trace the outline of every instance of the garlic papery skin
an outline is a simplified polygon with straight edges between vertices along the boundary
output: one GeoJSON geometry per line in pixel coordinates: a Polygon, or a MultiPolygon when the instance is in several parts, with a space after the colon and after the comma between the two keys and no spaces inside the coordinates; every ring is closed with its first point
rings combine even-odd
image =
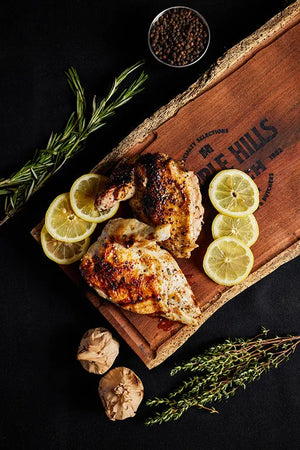
{"type": "Polygon", "coordinates": [[[99,328],[90,329],[83,335],[78,350],[77,357],[84,369],[91,373],[98,374],[103,374],[112,366],[119,352],[119,344],[113,337],[110,331],[102,327],[97,327],[99,328]]]}
{"type": "Polygon", "coordinates": [[[100,379],[98,391],[106,413],[109,419],[114,421],[117,420],[123,420],[127,418],[135,416],[135,414],[143,398],[144,392],[144,388],[141,380],[133,371],[125,367],[118,367],[111,370],[104,376],[100,379]]]}

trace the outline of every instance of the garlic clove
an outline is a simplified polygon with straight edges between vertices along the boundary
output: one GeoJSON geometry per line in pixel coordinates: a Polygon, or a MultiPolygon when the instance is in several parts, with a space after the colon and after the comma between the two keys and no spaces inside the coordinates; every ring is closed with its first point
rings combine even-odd
{"type": "Polygon", "coordinates": [[[91,373],[102,374],[106,372],[113,364],[119,352],[119,344],[112,336],[109,330],[99,326],[98,328],[90,329],[83,335],[78,350],[77,357],[84,369],[91,373]]]}
{"type": "Polygon", "coordinates": [[[127,418],[135,416],[135,414],[143,398],[144,392],[144,388],[141,380],[131,369],[124,367],[118,367],[111,370],[104,376],[100,379],[98,391],[99,391],[99,395],[107,415],[110,420],[123,420],[127,418]]]}

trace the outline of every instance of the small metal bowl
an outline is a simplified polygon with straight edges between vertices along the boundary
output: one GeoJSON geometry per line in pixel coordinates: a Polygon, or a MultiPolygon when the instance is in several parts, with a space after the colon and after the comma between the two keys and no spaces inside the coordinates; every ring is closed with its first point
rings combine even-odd
{"type": "Polygon", "coordinates": [[[211,35],[209,26],[205,18],[196,10],[192,8],[184,6],[173,6],[162,11],[154,18],[150,25],[148,32],[148,46],[150,51],[156,60],[165,65],[170,67],[177,68],[182,68],[189,67],[193,65],[199,61],[205,54],[210,44],[211,35]],[[172,10],[174,9],[185,9],[194,12],[201,20],[207,29],[207,39],[206,46],[203,50],[199,57],[193,61],[187,64],[183,65],[179,65],[171,64],[162,60],[155,54],[151,45],[150,38],[151,32],[158,19],[168,11],[172,10]]]}

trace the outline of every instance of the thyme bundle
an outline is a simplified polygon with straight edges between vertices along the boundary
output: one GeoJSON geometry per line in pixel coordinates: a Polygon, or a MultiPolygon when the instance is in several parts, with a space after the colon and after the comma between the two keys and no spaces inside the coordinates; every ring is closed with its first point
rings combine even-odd
{"type": "Polygon", "coordinates": [[[192,375],[166,397],[156,397],[145,402],[148,406],[165,408],[160,412],[156,412],[155,416],[146,420],[146,425],[161,424],[168,421],[177,420],[191,407],[196,407],[208,410],[213,413],[219,412],[210,404],[226,399],[235,394],[236,390],[241,387],[246,388],[247,383],[258,380],[262,374],[268,371],[273,367],[277,368],[279,364],[288,359],[295,350],[300,341],[300,336],[294,336],[267,338],[268,331],[264,327],[261,334],[251,339],[227,339],[224,343],[210,347],[201,355],[194,357],[173,369],[170,374],[174,375],[180,372],[188,373],[192,375]]]}
{"type": "Polygon", "coordinates": [[[118,89],[127,76],[141,66],[142,62],[138,62],[124,71],[115,79],[108,95],[99,101],[95,95],[92,102],[92,111],[89,120],[86,115],[86,102],[83,89],[76,70],[72,67],[66,73],[69,85],[76,97],[76,112],[72,113],[68,120],[65,128],[62,133],[52,133],[47,144],[46,148],[36,151],[32,159],[30,160],[22,167],[18,171],[7,178],[0,178],[0,196],[4,196],[4,210],[5,216],[0,222],[0,226],[2,225],[22,207],[37,190],[69,160],[79,153],[84,147],[86,141],[90,134],[94,132],[104,125],[106,119],[115,114],[116,109],[128,102],[131,98],[142,90],[142,86],[148,76],[142,72],[138,78],[127,88],[123,90],[116,96],[118,89]]]}

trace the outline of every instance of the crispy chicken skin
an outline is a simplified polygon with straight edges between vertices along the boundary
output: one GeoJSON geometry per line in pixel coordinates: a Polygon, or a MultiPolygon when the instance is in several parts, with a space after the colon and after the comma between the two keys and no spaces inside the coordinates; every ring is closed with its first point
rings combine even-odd
{"type": "Polygon", "coordinates": [[[127,310],[142,314],[151,314],[164,317],[168,319],[190,325],[197,325],[196,318],[201,314],[190,287],[178,265],[169,252],[161,248],[156,242],[168,239],[170,234],[170,225],[165,225],[154,228],[135,219],[126,219],[118,218],[109,221],[98,239],[89,249],[87,253],[83,258],[80,265],[81,274],[89,284],[103,297],[127,310]]]}
{"type": "Polygon", "coordinates": [[[112,173],[103,192],[99,193],[95,202],[96,208],[100,211],[110,208],[117,202],[130,199],[130,205],[136,218],[152,226],[167,224],[171,225],[170,237],[161,244],[177,258],[189,258],[192,250],[197,247],[195,242],[200,234],[204,210],[202,206],[200,189],[198,179],[194,173],[183,168],[183,164],[162,153],[146,153],[134,159],[119,165],[112,173]]]}

